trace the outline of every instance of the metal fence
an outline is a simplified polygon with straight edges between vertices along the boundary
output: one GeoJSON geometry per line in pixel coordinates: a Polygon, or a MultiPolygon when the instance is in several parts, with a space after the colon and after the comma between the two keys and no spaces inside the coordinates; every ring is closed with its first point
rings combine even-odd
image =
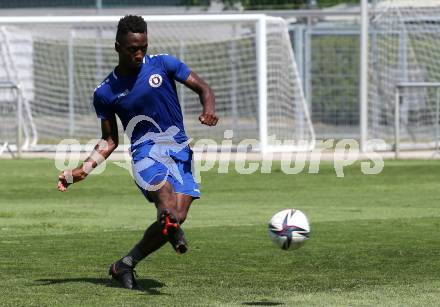
{"type": "Polygon", "coordinates": [[[298,11],[295,22],[291,22],[290,29],[291,39],[294,47],[296,59],[300,72],[306,98],[308,102],[317,139],[336,138],[359,138],[359,44],[360,30],[358,13],[350,13],[330,16],[315,12],[302,15],[298,11]]]}

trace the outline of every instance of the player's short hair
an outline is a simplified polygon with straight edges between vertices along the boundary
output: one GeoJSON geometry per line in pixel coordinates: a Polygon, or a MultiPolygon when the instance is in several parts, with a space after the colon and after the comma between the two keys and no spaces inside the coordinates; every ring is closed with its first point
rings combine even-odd
{"type": "Polygon", "coordinates": [[[116,36],[116,40],[117,42],[121,42],[124,37],[130,32],[135,33],[147,33],[147,24],[143,18],[142,16],[130,15],[126,15],[119,20],[116,36]]]}

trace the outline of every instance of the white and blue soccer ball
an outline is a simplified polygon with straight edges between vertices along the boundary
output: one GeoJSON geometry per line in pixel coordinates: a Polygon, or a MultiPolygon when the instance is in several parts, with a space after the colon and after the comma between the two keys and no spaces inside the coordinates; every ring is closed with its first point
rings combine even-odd
{"type": "Polygon", "coordinates": [[[310,226],[307,217],[302,211],[294,209],[286,209],[277,213],[271,218],[268,229],[271,240],[280,248],[284,250],[294,250],[304,245],[309,238],[310,232],[310,226]]]}

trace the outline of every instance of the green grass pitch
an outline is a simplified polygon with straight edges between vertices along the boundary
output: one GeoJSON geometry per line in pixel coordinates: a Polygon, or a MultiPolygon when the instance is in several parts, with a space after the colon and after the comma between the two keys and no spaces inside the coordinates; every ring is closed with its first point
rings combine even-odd
{"type": "Polygon", "coordinates": [[[126,171],[110,163],[106,171],[72,187],[65,193],[56,192],[57,171],[51,160],[0,160],[0,305],[7,306],[311,306],[440,306],[440,161],[385,161],[385,168],[380,175],[363,175],[358,164],[345,169],[345,178],[337,178],[331,164],[322,165],[319,174],[286,175],[275,168],[272,174],[239,175],[233,172],[229,174],[203,173],[201,188],[204,198],[194,203],[185,227],[190,247],[189,253],[178,257],[168,245],[137,267],[140,284],[147,290],[143,292],[124,290],[111,283],[107,273],[109,264],[127,252],[140,237],[144,229],[155,217],[153,206],[145,202],[126,171]],[[277,249],[268,239],[267,224],[272,214],[287,207],[299,208],[307,214],[311,222],[312,233],[309,242],[297,251],[287,252],[277,249]]]}

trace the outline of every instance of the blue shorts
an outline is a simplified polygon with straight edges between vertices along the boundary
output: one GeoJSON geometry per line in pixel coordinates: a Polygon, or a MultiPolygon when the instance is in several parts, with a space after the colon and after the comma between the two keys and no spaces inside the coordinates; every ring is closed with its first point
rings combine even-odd
{"type": "Polygon", "coordinates": [[[177,153],[171,151],[161,154],[150,152],[151,146],[143,146],[142,148],[138,148],[132,156],[133,176],[137,185],[146,198],[150,201],[149,192],[158,190],[168,181],[174,189],[175,193],[178,193],[192,196],[194,198],[200,198],[200,191],[193,175],[193,165],[192,161],[193,153],[188,145],[177,153]]]}

